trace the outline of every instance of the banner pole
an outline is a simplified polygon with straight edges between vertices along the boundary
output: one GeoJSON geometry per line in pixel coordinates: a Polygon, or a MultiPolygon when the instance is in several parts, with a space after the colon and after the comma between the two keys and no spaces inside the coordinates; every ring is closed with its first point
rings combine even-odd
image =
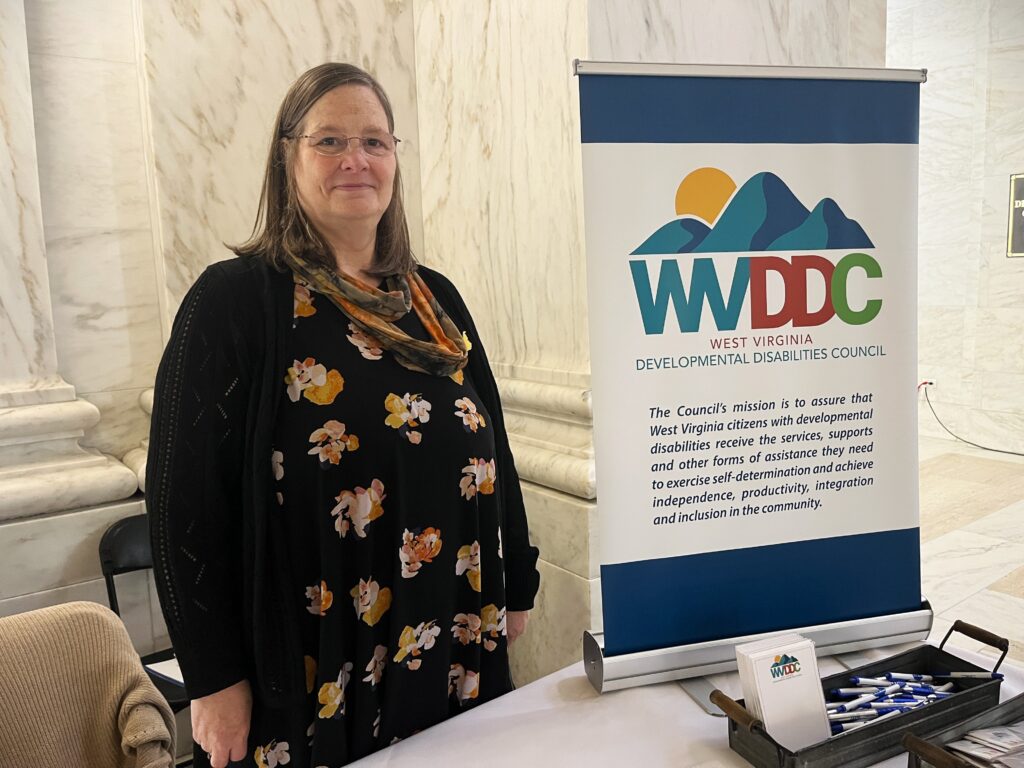
{"type": "Polygon", "coordinates": [[[675,680],[680,680],[737,670],[735,646],[783,634],[794,632],[813,640],[818,657],[889,646],[901,643],[924,642],[931,631],[934,614],[929,603],[924,601],[920,609],[915,611],[800,628],[787,629],[735,638],[727,638],[700,643],[611,656],[604,656],[604,636],[602,632],[586,631],[583,637],[584,666],[589,681],[598,693],[675,680]]]}
{"type": "Polygon", "coordinates": [[[897,69],[842,67],[782,67],[766,65],[714,65],[663,63],[642,63],[591,61],[575,59],[573,65],[573,75],[640,75],[645,76],[798,79],[867,80],[871,81],[923,83],[927,81],[927,69],[897,69]]]}

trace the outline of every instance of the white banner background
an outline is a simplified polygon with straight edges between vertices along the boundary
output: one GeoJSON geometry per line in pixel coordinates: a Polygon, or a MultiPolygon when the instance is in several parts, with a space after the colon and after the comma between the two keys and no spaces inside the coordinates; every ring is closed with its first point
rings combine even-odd
{"type": "MultiPolygon", "coordinates": [[[[915,391],[917,145],[748,144],[587,144],[583,145],[595,439],[602,519],[601,558],[607,564],[914,527],[918,526],[915,391]],[[671,306],[662,335],[645,335],[628,261],[645,259],[654,289],[662,259],[677,258],[688,290],[691,260],[712,254],[630,256],[649,235],[675,217],[675,189],[688,173],[703,166],[721,169],[740,187],[754,174],[768,170],[781,178],[808,210],[827,196],[862,226],[875,248],[714,254],[715,267],[726,299],[737,258],[817,253],[835,262],[850,251],[864,250],[880,264],[884,277],[868,281],[860,269],[850,273],[849,306],[859,310],[869,297],[884,301],[879,316],[864,326],[850,326],[836,316],[819,327],[751,330],[749,289],[736,331],[718,331],[705,303],[699,333],[681,333],[671,306]],[[750,500],[759,505],[808,497],[822,500],[818,509],[655,525],[653,519],[681,509],[652,507],[653,497],[725,490],[723,483],[683,489],[652,491],[652,481],[737,470],[759,470],[829,462],[819,454],[822,445],[847,446],[827,438],[829,429],[853,428],[870,425],[874,435],[848,442],[873,445],[872,453],[841,457],[875,462],[872,471],[837,474],[832,479],[871,474],[874,485],[837,492],[813,490],[820,475],[727,484],[738,499],[744,488],[807,482],[809,493],[750,500]],[[714,431],[701,437],[713,444],[707,451],[652,455],[651,425],[778,417],[784,410],[732,414],[733,402],[846,395],[871,393],[871,421],[768,428],[734,433],[714,431]],[[747,336],[746,349],[729,350],[754,356],[753,338],[793,333],[810,334],[813,344],[787,345],[781,349],[883,346],[884,357],[637,371],[637,359],[716,354],[711,338],[747,336]],[[652,463],[693,457],[734,456],[787,448],[818,447],[819,459],[688,470],[652,472],[652,463]],[[801,431],[822,431],[821,442],[714,450],[715,440],[738,435],[781,435],[801,431]],[[729,416],[676,418],[676,408],[726,403],[729,416]],[[653,405],[671,410],[671,418],[651,419],[653,405]]],[[[782,283],[769,273],[769,312],[782,305],[782,283]]],[[[825,293],[820,280],[810,280],[807,307],[819,308],[825,293]]],[[[849,405],[838,408],[789,408],[790,415],[854,409],[849,405]]],[[[729,502],[684,506],[681,511],[729,507],[729,502]]],[[[837,574],[855,572],[854,564],[837,564],[837,574]]],[[[697,438],[679,433],[665,441],[697,438]]]]}

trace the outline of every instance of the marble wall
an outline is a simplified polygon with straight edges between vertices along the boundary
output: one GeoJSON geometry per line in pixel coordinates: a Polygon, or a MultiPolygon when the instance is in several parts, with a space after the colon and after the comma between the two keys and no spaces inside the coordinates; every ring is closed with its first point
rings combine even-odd
{"type": "MultiPolygon", "coordinates": [[[[1024,138],[1019,127],[1024,121],[1024,7],[1014,0],[889,0],[887,65],[928,67],[929,81],[922,88],[919,227],[919,377],[936,381],[929,395],[940,418],[955,433],[982,445],[1017,451],[1024,450],[1024,324],[1019,307],[1024,291],[1024,259],[1005,258],[1010,174],[1024,172],[1024,138]]],[[[949,437],[922,401],[919,416],[922,435],[949,437]]]]}
{"type": "Polygon", "coordinates": [[[425,0],[416,2],[417,95],[420,114],[425,262],[443,271],[459,286],[488,344],[490,357],[510,367],[502,370],[516,378],[537,378],[557,384],[581,383],[590,370],[586,316],[577,310],[587,302],[582,253],[581,186],[577,86],[571,71],[572,58],[586,56],[586,3],[582,0],[559,3],[486,1],[473,3],[425,0]]]}
{"type": "Polygon", "coordinates": [[[705,0],[591,0],[589,18],[590,58],[595,60],[719,64],[768,64],[777,65],[878,67],[884,65],[886,30],[886,0],[717,0],[712,3],[705,0]]]}

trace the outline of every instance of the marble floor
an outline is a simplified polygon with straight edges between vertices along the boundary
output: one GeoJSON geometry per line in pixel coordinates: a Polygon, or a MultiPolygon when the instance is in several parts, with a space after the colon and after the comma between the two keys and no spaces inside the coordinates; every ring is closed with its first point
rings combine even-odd
{"type": "MultiPolygon", "coordinates": [[[[932,438],[920,438],[920,509],[922,552],[922,592],[936,611],[932,638],[939,641],[957,618],[979,626],[1010,640],[1009,657],[1024,664],[1024,457],[979,450],[963,443],[932,438]]],[[[950,641],[960,647],[995,655],[999,652],[959,635],[950,641]]]]}

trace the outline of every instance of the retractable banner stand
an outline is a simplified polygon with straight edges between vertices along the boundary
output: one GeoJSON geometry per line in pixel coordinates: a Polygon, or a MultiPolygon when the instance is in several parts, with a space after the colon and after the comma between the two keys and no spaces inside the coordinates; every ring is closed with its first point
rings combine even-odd
{"type": "Polygon", "coordinates": [[[916,242],[920,71],[623,65],[577,62],[580,96],[595,444],[599,495],[604,654],[608,656],[912,611],[921,609],[916,406],[916,242]]]}

